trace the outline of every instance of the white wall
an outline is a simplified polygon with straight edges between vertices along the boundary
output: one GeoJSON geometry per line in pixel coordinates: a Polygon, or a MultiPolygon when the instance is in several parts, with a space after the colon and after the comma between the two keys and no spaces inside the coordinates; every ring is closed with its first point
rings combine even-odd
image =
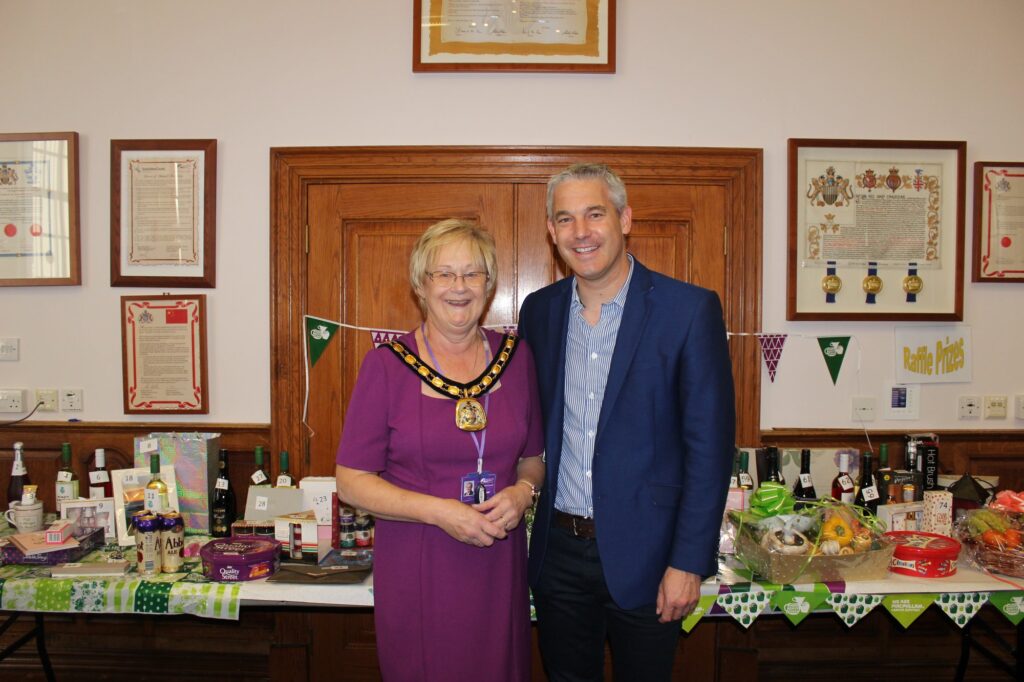
{"type": "MultiPolygon", "coordinates": [[[[904,0],[900,2],[830,3],[808,0],[694,2],[679,0],[618,0],[618,72],[614,75],[412,74],[411,65],[412,0],[181,0],[171,3],[152,0],[0,0],[2,132],[77,131],[81,136],[82,250],[83,286],[0,289],[0,337],[21,337],[21,362],[0,364],[0,387],[84,387],[86,411],[55,415],[93,420],[131,420],[122,414],[118,297],[160,290],[109,287],[109,145],[112,138],[218,138],[218,287],[208,293],[211,412],[199,422],[269,422],[269,148],[281,145],[641,145],[762,147],[764,151],[763,330],[800,334],[853,334],[861,345],[860,372],[851,356],[834,388],[812,339],[791,339],[774,385],[763,372],[762,427],[850,427],[850,396],[882,394],[892,376],[892,323],[786,323],[786,142],[788,137],[822,137],[967,140],[968,160],[1024,161],[1024,138],[1021,134],[1024,4],[1014,0],[904,0]]],[[[873,428],[1022,428],[1022,421],[957,422],[956,395],[1024,392],[1020,339],[1024,330],[1024,284],[979,285],[965,282],[965,323],[974,327],[974,382],[923,387],[920,422],[873,422],[873,428]]]]}

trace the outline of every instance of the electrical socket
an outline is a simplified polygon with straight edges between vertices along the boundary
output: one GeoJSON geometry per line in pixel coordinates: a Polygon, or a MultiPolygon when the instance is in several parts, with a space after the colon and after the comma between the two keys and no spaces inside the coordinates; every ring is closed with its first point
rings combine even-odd
{"type": "Polygon", "coordinates": [[[58,389],[35,389],[35,400],[34,404],[40,404],[39,412],[56,412],[58,409],[58,389]]]}
{"type": "Polygon", "coordinates": [[[960,396],[958,400],[958,419],[965,419],[980,418],[982,409],[980,397],[976,396],[960,396]]]}
{"type": "Polygon", "coordinates": [[[16,338],[2,338],[0,341],[0,361],[18,361],[19,357],[20,339],[16,338]]]}
{"type": "Polygon", "coordinates": [[[60,389],[59,400],[60,410],[65,412],[70,411],[82,411],[84,407],[83,389],[78,388],[68,389],[60,389]]]}
{"type": "Polygon", "coordinates": [[[875,417],[875,398],[872,397],[856,396],[852,398],[852,420],[856,422],[863,422],[874,421],[875,417]]]}
{"type": "Polygon", "coordinates": [[[24,391],[21,389],[0,389],[0,412],[7,413],[20,413],[24,412],[24,391]]]}
{"type": "Polygon", "coordinates": [[[984,419],[1005,419],[1007,415],[1008,398],[1004,395],[988,395],[984,397],[984,419]]]}

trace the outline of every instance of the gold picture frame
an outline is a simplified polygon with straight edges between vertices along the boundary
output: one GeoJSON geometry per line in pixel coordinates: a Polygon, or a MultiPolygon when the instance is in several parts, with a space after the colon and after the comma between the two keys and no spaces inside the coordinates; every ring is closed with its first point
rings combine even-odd
{"type": "Polygon", "coordinates": [[[413,72],[552,72],[614,73],[616,53],[616,0],[573,0],[567,3],[518,3],[514,0],[413,0],[414,14],[413,39],[413,72]]]}
{"type": "Polygon", "coordinates": [[[52,132],[48,133],[16,133],[0,134],[0,287],[81,285],[79,170],[78,132],[52,132]]]}

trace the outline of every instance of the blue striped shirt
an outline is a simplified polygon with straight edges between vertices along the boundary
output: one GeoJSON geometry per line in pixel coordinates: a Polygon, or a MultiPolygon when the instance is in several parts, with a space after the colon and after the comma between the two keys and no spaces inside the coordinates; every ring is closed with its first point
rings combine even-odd
{"type": "Polygon", "coordinates": [[[592,471],[595,439],[609,371],[631,278],[633,273],[633,259],[629,255],[629,272],[623,286],[612,300],[602,305],[598,323],[592,327],[583,316],[584,307],[579,297],[575,278],[573,282],[566,345],[564,420],[562,446],[554,507],[566,513],[593,518],[593,498],[592,471]]]}

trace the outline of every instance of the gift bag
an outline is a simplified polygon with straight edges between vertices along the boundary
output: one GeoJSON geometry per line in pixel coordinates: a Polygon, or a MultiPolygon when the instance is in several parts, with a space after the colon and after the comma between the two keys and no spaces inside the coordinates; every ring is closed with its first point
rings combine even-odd
{"type": "Polygon", "coordinates": [[[136,437],[134,445],[135,466],[148,469],[150,454],[159,453],[161,465],[170,465],[174,467],[179,505],[184,522],[186,535],[208,535],[210,531],[210,502],[218,472],[219,433],[151,433],[147,436],[136,437]]]}

